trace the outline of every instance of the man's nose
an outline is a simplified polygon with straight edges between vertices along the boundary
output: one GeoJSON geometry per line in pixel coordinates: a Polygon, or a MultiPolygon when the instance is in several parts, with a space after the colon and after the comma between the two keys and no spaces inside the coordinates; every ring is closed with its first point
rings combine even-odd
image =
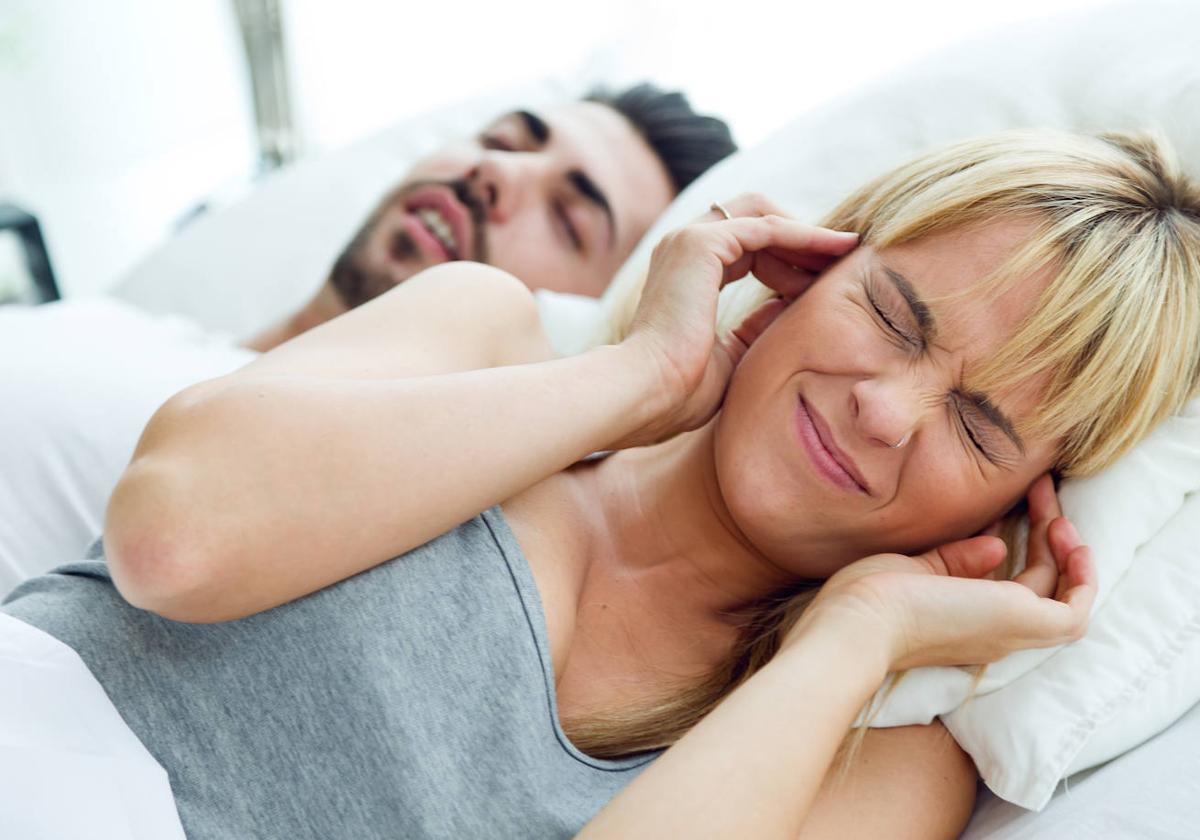
{"type": "Polygon", "coordinates": [[[483,203],[489,224],[503,223],[511,219],[540,187],[545,175],[536,155],[490,150],[484,152],[468,177],[483,203]]]}
{"type": "Polygon", "coordinates": [[[851,388],[851,412],[859,432],[872,443],[891,448],[901,448],[910,440],[921,420],[923,405],[919,384],[914,377],[902,374],[892,376],[862,379],[851,388]]]}

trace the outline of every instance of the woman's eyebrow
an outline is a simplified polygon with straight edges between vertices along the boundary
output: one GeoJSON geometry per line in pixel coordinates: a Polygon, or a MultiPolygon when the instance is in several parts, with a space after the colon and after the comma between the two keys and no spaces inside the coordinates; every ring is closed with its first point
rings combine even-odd
{"type": "Polygon", "coordinates": [[[877,258],[878,264],[897,290],[907,303],[916,321],[922,336],[926,343],[935,343],[937,335],[937,328],[935,319],[929,307],[920,297],[910,282],[901,274],[877,258]]]}
{"type": "Polygon", "coordinates": [[[1002,431],[1013,443],[1021,454],[1025,455],[1025,445],[1023,440],[1017,432],[1009,419],[985,394],[969,391],[962,394],[971,401],[987,420],[1002,431]]]}
{"type": "MultiPolygon", "coordinates": [[[[911,283],[901,274],[877,258],[878,264],[908,305],[917,324],[923,340],[929,345],[935,342],[937,332],[936,321],[929,307],[920,297],[911,283]]],[[[1024,441],[1016,431],[1013,423],[990,399],[987,395],[977,392],[964,392],[963,396],[973,403],[984,417],[1006,435],[1023,455],[1025,451],[1024,441]]]]}

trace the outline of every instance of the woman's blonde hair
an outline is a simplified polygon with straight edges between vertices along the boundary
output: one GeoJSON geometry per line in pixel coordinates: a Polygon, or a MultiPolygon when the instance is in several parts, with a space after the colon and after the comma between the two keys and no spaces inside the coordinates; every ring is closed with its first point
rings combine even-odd
{"type": "MultiPolygon", "coordinates": [[[[969,388],[999,393],[1041,373],[1047,380],[1036,415],[1018,423],[1019,434],[1061,442],[1056,469],[1063,476],[1086,476],[1112,463],[1200,390],[1200,186],[1184,174],[1172,148],[1158,132],[1107,132],[1092,136],[1052,130],[1023,129],[1002,132],[933,151],[876,178],[849,196],[818,224],[860,233],[860,242],[881,249],[953,229],[1009,218],[1029,218],[1036,222],[1034,233],[991,275],[955,294],[996,295],[1045,266],[1054,274],[1028,317],[989,362],[974,373],[969,388]]],[[[670,746],[770,659],[819,588],[821,581],[798,581],[737,611],[739,635],[727,659],[701,678],[683,684],[651,706],[562,722],[568,735],[581,750],[598,757],[614,757],[670,746]]],[[[720,326],[728,330],[773,293],[749,279],[734,294],[723,296],[720,326]]],[[[641,286],[637,283],[615,309],[609,339],[620,339],[632,315],[641,286]]]]}

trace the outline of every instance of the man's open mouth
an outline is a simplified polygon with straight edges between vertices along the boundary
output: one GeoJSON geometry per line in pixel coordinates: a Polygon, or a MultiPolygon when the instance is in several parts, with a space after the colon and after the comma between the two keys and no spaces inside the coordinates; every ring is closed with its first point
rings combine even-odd
{"type": "Polygon", "coordinates": [[[441,260],[483,259],[481,238],[485,209],[477,204],[467,185],[456,182],[422,184],[411,193],[403,205],[408,230],[426,255],[441,260]]]}
{"type": "Polygon", "coordinates": [[[459,260],[462,252],[461,246],[455,235],[454,230],[438,208],[431,207],[422,207],[412,213],[418,220],[437,240],[445,250],[450,260],[459,260]]]}

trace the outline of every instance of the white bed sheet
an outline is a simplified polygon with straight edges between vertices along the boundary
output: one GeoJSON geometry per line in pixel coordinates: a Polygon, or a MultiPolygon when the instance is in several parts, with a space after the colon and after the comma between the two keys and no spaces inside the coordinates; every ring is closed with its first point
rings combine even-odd
{"type": "Polygon", "coordinates": [[[185,840],[165,770],[159,765],[125,723],[97,681],[75,652],[49,635],[9,615],[0,613],[0,748],[0,837],[10,840],[59,840],[78,837],[93,840],[185,840]]]}
{"type": "Polygon", "coordinates": [[[982,787],[973,817],[960,840],[1145,840],[1196,840],[1200,835],[1200,703],[1167,730],[1136,749],[1096,768],[1079,773],[1061,782],[1049,804],[1040,812],[1029,811],[1002,800],[982,787]]]}

